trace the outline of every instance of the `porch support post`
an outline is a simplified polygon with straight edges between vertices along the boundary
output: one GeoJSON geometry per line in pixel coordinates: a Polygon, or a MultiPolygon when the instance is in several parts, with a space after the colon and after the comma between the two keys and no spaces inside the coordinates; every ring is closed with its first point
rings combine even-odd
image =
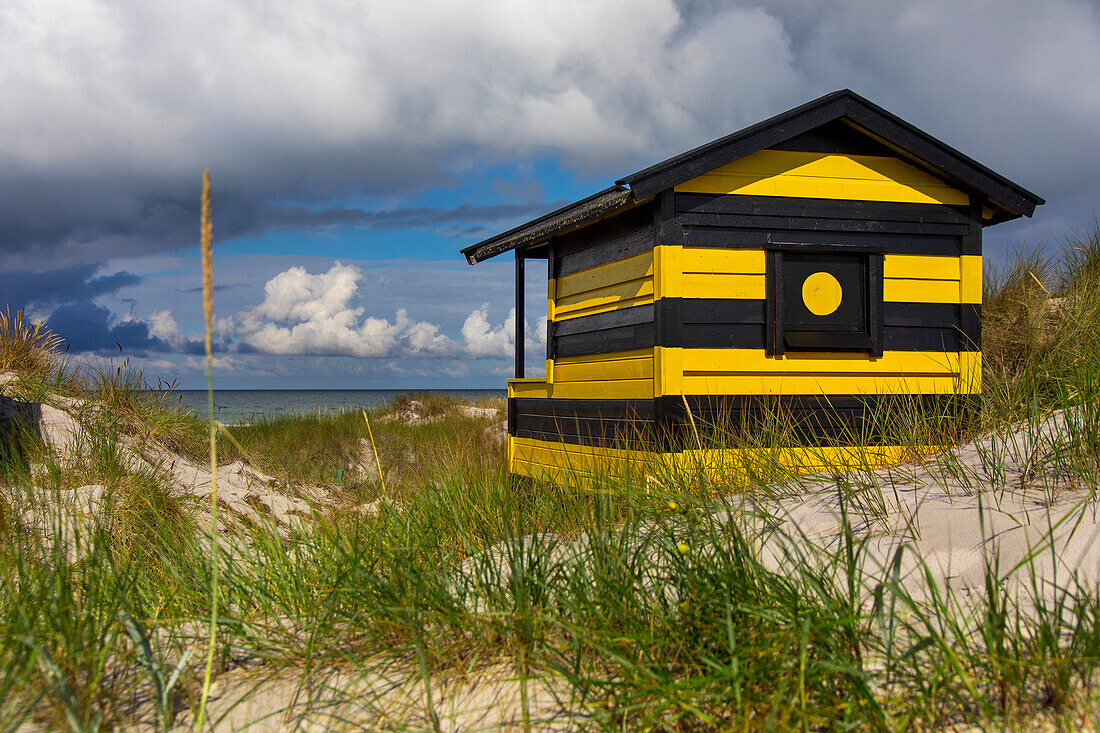
{"type": "Polygon", "coordinates": [[[516,247],[515,254],[515,379],[524,379],[524,330],[525,316],[524,301],[525,279],[524,258],[520,249],[516,247]]]}

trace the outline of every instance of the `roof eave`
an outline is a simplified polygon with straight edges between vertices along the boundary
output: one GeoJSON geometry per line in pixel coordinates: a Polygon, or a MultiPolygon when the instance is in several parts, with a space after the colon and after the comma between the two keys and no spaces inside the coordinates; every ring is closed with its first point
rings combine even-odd
{"type": "Polygon", "coordinates": [[[471,266],[477,263],[515,249],[535,244],[551,236],[573,230],[638,203],[630,189],[616,185],[542,216],[503,233],[460,250],[471,266]]]}

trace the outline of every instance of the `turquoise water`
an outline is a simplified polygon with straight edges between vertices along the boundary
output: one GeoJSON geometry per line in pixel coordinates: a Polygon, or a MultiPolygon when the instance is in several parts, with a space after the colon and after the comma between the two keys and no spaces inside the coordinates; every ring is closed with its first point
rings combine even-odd
{"type": "MultiPolygon", "coordinates": [[[[261,417],[343,411],[354,409],[368,409],[385,405],[399,395],[408,394],[411,390],[214,390],[215,418],[225,424],[243,424],[261,417]]],[[[206,390],[177,390],[173,394],[178,395],[182,409],[190,411],[205,419],[208,403],[206,390]]],[[[452,395],[462,400],[474,401],[488,397],[506,397],[506,390],[415,390],[421,393],[452,395]]]]}

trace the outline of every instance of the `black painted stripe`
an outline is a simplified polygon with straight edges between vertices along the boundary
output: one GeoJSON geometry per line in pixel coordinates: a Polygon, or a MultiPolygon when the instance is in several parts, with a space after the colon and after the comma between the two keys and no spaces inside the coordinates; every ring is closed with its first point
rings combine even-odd
{"type": "Polygon", "coordinates": [[[555,238],[555,259],[553,270],[556,277],[572,274],[600,265],[639,254],[654,248],[653,206],[640,206],[621,215],[596,223],[581,230],[555,238]]]}
{"type": "Polygon", "coordinates": [[[967,205],[918,204],[832,199],[824,199],[676,192],[675,209],[678,214],[700,214],[733,215],[774,218],[807,219],[807,223],[799,228],[816,228],[820,225],[829,226],[828,220],[861,220],[871,222],[906,222],[920,224],[951,224],[959,226],[970,226],[970,213],[967,205]]]}
{"type": "Polygon", "coordinates": [[[874,232],[847,232],[823,230],[774,229],[770,230],[722,227],[689,227],[683,227],[683,245],[695,247],[741,248],[762,249],[772,243],[802,243],[816,245],[856,245],[865,246],[887,254],[917,254],[955,256],[962,254],[981,254],[979,240],[975,246],[973,237],[910,235],[886,235],[874,232]]]}
{"type": "Polygon", "coordinates": [[[515,399],[510,424],[514,422],[516,436],[585,445],[659,449],[694,446],[697,433],[704,445],[734,441],[740,436],[757,436],[766,429],[781,431],[800,445],[883,445],[897,441],[899,427],[906,424],[906,415],[931,415],[939,419],[958,419],[975,406],[974,398],[951,395],[791,395],[768,397],[738,395],[663,397],[653,400],[589,400],[515,399]],[[690,408],[694,425],[686,418],[690,408]]]}
{"type": "Polygon", "coordinates": [[[555,333],[562,336],[606,330],[652,322],[654,307],[652,303],[623,309],[563,320],[555,322],[555,333]]]}
{"type": "Polygon", "coordinates": [[[638,448],[650,447],[656,443],[656,427],[653,400],[592,400],[517,398],[515,407],[516,413],[515,421],[517,437],[525,437],[587,445],[611,446],[615,445],[638,448]]]}
{"type": "Polygon", "coordinates": [[[886,157],[897,157],[897,153],[869,136],[838,120],[825,124],[784,141],[771,145],[769,149],[776,150],[854,155],[868,155],[886,157]]]}
{"type": "Polygon", "coordinates": [[[674,443],[685,444],[698,433],[704,442],[717,436],[727,442],[739,435],[748,436],[748,442],[753,445],[761,434],[770,431],[788,435],[794,443],[801,445],[880,445],[897,443],[900,431],[911,424],[910,417],[933,415],[938,421],[959,419],[976,404],[973,396],[945,395],[798,395],[777,396],[717,395],[657,398],[657,408],[674,443]],[[695,428],[686,418],[689,407],[695,428]]]}
{"type": "MultiPolygon", "coordinates": [[[[653,304],[553,323],[551,327],[554,359],[647,348],[654,346],[693,348],[765,348],[765,300],[666,298],[653,304]],[[655,308],[661,325],[659,330],[654,323],[655,308]]],[[[974,304],[883,303],[884,351],[978,351],[981,346],[981,306],[974,304]]]]}
{"type": "MultiPolygon", "coordinates": [[[[811,231],[851,232],[860,233],[945,236],[950,237],[961,237],[970,233],[969,224],[929,222],[887,221],[868,219],[840,218],[815,218],[791,216],[766,216],[746,214],[700,213],[677,214],[676,220],[685,227],[717,227],[741,229],[811,231]]],[[[771,241],[779,241],[773,236],[771,241]]]]}

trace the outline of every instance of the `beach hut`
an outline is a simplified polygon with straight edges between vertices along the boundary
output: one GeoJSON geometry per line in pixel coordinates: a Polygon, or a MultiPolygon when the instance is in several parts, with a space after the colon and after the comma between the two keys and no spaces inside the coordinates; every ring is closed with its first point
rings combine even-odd
{"type": "MultiPolygon", "coordinates": [[[[686,432],[722,423],[744,426],[777,413],[788,416],[815,462],[856,442],[876,442],[866,424],[885,402],[902,398],[946,408],[981,390],[982,227],[1033,214],[1040,198],[850,90],[841,90],[622,178],[607,189],[461,250],[471,265],[513,251],[516,277],[516,378],[508,381],[508,460],[511,473],[570,483],[569,472],[643,455],[720,464],[734,448],[712,450],[686,432]],[[545,260],[548,280],[546,377],[523,378],[524,269],[529,260],[545,260]]],[[[888,461],[892,446],[885,444],[877,455],[888,461]]]]}

